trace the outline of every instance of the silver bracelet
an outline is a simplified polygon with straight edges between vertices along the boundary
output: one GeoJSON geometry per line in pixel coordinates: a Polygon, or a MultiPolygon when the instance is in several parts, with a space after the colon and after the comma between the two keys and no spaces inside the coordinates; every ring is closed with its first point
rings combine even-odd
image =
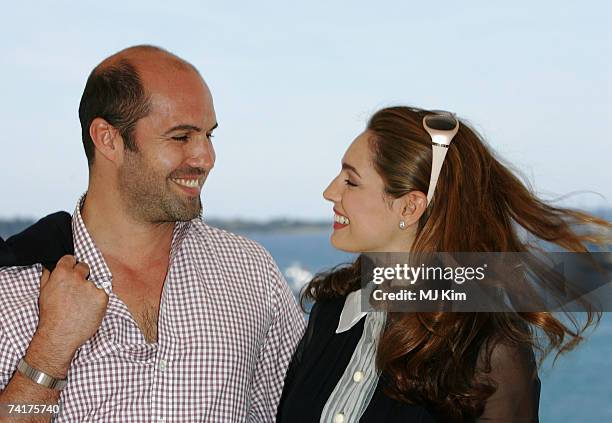
{"type": "Polygon", "coordinates": [[[51,389],[60,390],[65,387],[67,383],[67,379],[58,379],[43,372],[31,366],[23,359],[21,359],[17,367],[17,368],[22,374],[36,383],[43,386],[51,389]]]}

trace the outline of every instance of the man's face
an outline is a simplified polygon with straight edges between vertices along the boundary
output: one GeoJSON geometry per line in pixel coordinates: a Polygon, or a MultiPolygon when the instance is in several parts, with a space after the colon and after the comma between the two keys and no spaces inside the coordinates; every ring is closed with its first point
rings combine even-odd
{"type": "Polygon", "coordinates": [[[124,160],[119,169],[119,188],[128,212],[137,219],[154,223],[192,220],[202,214],[200,191],[215,162],[215,154],[210,138],[216,126],[216,117],[210,92],[200,76],[191,69],[158,69],[151,71],[144,70],[140,72],[146,91],[150,94],[151,110],[148,116],[137,121],[135,130],[136,152],[125,149],[124,160]]]}

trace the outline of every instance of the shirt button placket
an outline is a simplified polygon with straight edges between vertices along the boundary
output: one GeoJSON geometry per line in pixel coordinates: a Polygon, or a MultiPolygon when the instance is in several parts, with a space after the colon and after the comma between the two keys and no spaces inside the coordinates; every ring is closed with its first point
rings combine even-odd
{"type": "MultiPolygon", "coordinates": [[[[154,413],[159,413],[164,411],[161,410],[166,410],[164,406],[159,403],[156,408],[153,403],[160,399],[165,397],[159,390],[161,386],[163,386],[160,379],[164,379],[164,375],[159,375],[157,378],[154,374],[153,379],[153,388],[156,394],[152,397],[152,409],[155,410],[154,413]]],[[[156,367],[159,373],[164,373],[168,368],[168,360],[159,358],[157,362],[156,367]]],[[[160,416],[154,421],[161,423],[166,421],[165,417],[160,416]]],[[[162,356],[164,354],[158,351],[157,353],[162,356]]]]}

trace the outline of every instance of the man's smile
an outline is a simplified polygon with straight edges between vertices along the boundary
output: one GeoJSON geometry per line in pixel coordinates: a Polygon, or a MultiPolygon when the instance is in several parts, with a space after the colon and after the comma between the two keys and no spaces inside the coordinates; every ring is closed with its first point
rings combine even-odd
{"type": "Polygon", "coordinates": [[[191,195],[199,195],[204,179],[204,175],[199,177],[193,177],[187,178],[189,177],[179,178],[170,178],[172,182],[178,185],[186,192],[191,195]]]}

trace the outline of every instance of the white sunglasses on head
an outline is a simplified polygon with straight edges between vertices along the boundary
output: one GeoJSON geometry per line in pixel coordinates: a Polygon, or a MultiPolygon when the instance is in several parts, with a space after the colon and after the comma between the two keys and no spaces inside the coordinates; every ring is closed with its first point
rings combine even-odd
{"type": "Polygon", "coordinates": [[[433,196],[444,160],[449,146],[459,129],[459,122],[454,113],[435,110],[423,118],[423,126],[430,136],[432,141],[432,168],[429,187],[427,195],[427,204],[428,206],[433,196]]]}

